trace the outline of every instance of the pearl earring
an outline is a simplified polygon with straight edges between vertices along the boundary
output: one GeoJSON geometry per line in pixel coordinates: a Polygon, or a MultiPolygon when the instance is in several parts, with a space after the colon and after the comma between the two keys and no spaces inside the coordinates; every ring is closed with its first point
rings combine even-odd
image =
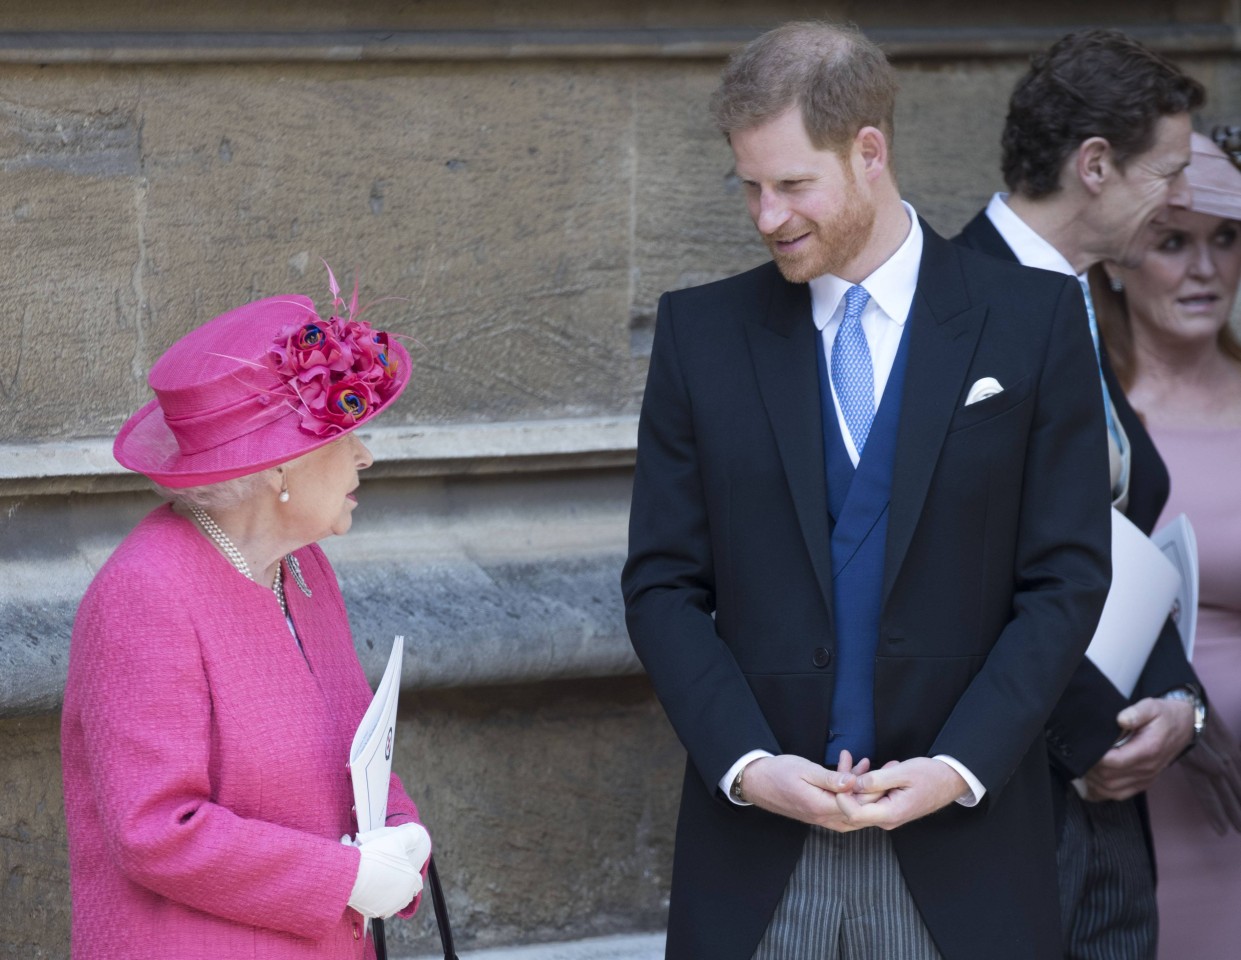
{"type": "Polygon", "coordinates": [[[290,497],[287,484],[287,477],[283,470],[281,472],[282,484],[278,499],[280,503],[286,503],[289,501],[290,497]]]}
{"type": "Polygon", "coordinates": [[[1120,293],[1124,291],[1124,283],[1122,278],[1118,276],[1109,276],[1109,286],[1113,292],[1120,293]]]}

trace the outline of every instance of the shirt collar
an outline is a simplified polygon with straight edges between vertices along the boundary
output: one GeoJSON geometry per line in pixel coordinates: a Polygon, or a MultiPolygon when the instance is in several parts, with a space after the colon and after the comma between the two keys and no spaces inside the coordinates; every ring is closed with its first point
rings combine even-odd
{"type": "Polygon", "coordinates": [[[986,208],[986,215],[1022,265],[1053,271],[1062,275],[1077,276],[1071,265],[1061,253],[1021,219],[1006,203],[1008,194],[996,192],[986,208]]]}
{"type": "MultiPolygon", "coordinates": [[[[923,248],[923,233],[915,210],[909,203],[902,201],[910,222],[910,228],[904,241],[889,258],[861,282],[874,302],[888,318],[903,326],[909,314],[916,289],[923,248]]],[[[832,274],[826,274],[809,281],[815,326],[822,331],[834,314],[852,283],[832,274]]]]}

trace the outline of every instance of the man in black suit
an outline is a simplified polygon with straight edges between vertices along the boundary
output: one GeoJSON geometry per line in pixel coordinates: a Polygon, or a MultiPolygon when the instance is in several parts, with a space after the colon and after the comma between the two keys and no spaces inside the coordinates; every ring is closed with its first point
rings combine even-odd
{"type": "MultiPolygon", "coordinates": [[[[1183,173],[1190,160],[1190,111],[1204,103],[1203,88],[1178,68],[1118,31],[1091,30],[1069,35],[1036,60],[1013,92],[1003,138],[1003,172],[1011,194],[997,194],[956,239],[961,244],[1009,260],[1078,278],[1085,289],[1087,268],[1105,259],[1136,267],[1142,256],[1146,225],[1168,205],[1186,205],[1190,197],[1183,173]]],[[[1154,956],[1157,928],[1153,865],[1142,791],[1193,743],[1206,718],[1201,686],[1186,660],[1177,630],[1168,620],[1130,698],[1123,696],[1087,658],[1082,661],[1046,726],[1058,817],[1063,936],[1066,957],[1125,960],[1154,956]]],[[[1113,504],[1146,534],[1150,532],[1168,496],[1169,476],[1150,438],[1119,387],[1097,335],[1087,289],[1089,320],[1102,372],[1113,504]]]]}
{"type": "Polygon", "coordinates": [[[1093,631],[1109,584],[1109,496],[1100,387],[1077,281],[1002,263],[946,243],[900,200],[890,153],[896,80],[883,54],[854,30],[813,23],[787,25],[758,38],[729,63],[713,101],[714,116],[731,145],[752,217],[775,261],[717,283],[662,296],[640,426],[627,563],[622,578],[631,639],[688,754],[676,847],[666,956],[678,960],[736,960],[830,956],[918,960],[1041,960],[1058,955],[1054,839],[1042,728],[1093,631]]]}

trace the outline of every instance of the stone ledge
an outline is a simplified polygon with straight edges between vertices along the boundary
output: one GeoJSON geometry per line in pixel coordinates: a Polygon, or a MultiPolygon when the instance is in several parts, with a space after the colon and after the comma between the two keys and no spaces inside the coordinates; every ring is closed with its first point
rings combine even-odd
{"type": "MultiPolygon", "coordinates": [[[[618,580],[625,553],[630,476],[626,469],[451,478],[365,478],[352,533],[323,542],[341,583],[360,658],[373,685],[380,678],[394,634],[407,636],[403,690],[488,685],[635,674],[641,670],[627,638],[618,580]]],[[[13,500],[0,528],[5,548],[0,557],[0,716],[31,714],[60,708],[73,618],[86,586],[123,536],[157,501],[153,495],[110,494],[85,497],[33,497],[13,500]]]]}
{"type": "MultiPolygon", "coordinates": [[[[468,61],[554,59],[723,59],[763,30],[759,27],[704,27],[695,28],[496,30],[482,29],[403,31],[280,32],[274,31],[199,32],[190,31],[138,32],[85,31],[61,32],[12,32],[0,35],[0,62],[141,64],[304,61],[315,62],[468,61]]],[[[867,32],[896,60],[1021,57],[1037,53],[1081,23],[1049,26],[871,28],[867,32]]],[[[1124,29],[1158,51],[1175,55],[1236,53],[1241,47],[1237,29],[1226,23],[1194,24],[1131,24],[1124,29]]]]}
{"type": "MultiPolygon", "coordinates": [[[[336,565],[351,620],[360,659],[373,687],[382,673],[394,634],[407,636],[402,690],[536,682],[557,679],[634,675],[642,671],[626,635],[618,582],[623,552],[600,557],[568,559],[542,558],[523,563],[475,564],[464,561],[414,569],[401,565],[336,565]]],[[[32,714],[60,709],[67,670],[69,641],[78,598],[53,603],[0,602],[0,717],[32,714]]]]}
{"type": "MultiPolygon", "coordinates": [[[[376,460],[367,477],[417,477],[526,472],[541,470],[591,469],[632,465],[636,448],[637,416],[468,424],[379,427],[359,430],[360,437],[369,445],[376,460]]],[[[110,437],[71,441],[0,445],[0,497],[49,493],[108,492],[148,489],[145,479],[121,467],[113,457],[110,437]]]]}
{"type": "MultiPolygon", "coordinates": [[[[457,953],[463,960],[664,960],[665,935],[660,933],[625,935],[514,947],[495,948],[457,953]]],[[[443,953],[401,958],[399,960],[443,960],[443,953]]]]}

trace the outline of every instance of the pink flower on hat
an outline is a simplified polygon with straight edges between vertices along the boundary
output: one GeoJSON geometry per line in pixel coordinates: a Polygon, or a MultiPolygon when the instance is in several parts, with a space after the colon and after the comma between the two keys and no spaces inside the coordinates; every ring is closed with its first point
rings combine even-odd
{"type": "MultiPolygon", "coordinates": [[[[357,289],[346,317],[334,315],[324,322],[312,313],[308,321],[283,327],[267,353],[274,370],[290,389],[302,429],[319,436],[341,432],[353,426],[398,393],[401,385],[396,357],[390,348],[389,335],[355,317],[357,289]]],[[[345,307],[329,267],[334,311],[345,307]]]]}
{"type": "Polygon", "coordinates": [[[343,373],[350,369],[352,359],[350,353],[338,339],[332,325],[315,321],[300,325],[287,327],[280,332],[270,352],[276,362],[276,372],[287,378],[296,377],[303,382],[322,374],[343,373]]]}
{"type": "Polygon", "coordinates": [[[356,422],[365,418],[372,408],[381,402],[375,391],[368,384],[357,378],[351,378],[333,384],[327,394],[324,415],[334,425],[343,428],[353,426],[356,422]]]}
{"type": "Polygon", "coordinates": [[[393,380],[397,373],[397,364],[389,349],[388,333],[373,330],[366,324],[355,320],[342,321],[337,318],[335,322],[341,340],[348,343],[353,354],[352,372],[361,379],[374,384],[383,384],[393,380]]]}

